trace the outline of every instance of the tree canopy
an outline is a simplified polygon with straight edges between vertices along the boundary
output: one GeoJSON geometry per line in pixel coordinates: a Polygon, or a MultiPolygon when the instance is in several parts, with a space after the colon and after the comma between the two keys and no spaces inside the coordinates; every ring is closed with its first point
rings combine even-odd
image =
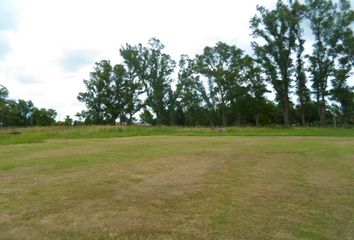
{"type": "Polygon", "coordinates": [[[56,121],[55,119],[57,115],[56,111],[52,109],[39,108],[35,107],[32,101],[28,101],[20,99],[18,100],[13,100],[8,98],[9,92],[4,86],[0,85],[0,127],[13,126],[21,126],[25,127],[30,126],[48,126],[53,125],[56,121]]]}

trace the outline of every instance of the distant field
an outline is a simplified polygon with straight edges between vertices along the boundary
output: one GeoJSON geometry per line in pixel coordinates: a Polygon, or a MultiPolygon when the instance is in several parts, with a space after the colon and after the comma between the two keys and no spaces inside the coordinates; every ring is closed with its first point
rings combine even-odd
{"type": "Polygon", "coordinates": [[[65,127],[45,127],[23,128],[12,128],[0,129],[0,145],[8,144],[29,143],[36,143],[51,139],[73,139],[96,138],[130,137],[135,136],[319,136],[354,137],[354,128],[279,128],[260,128],[244,127],[238,128],[234,127],[226,128],[214,128],[196,127],[192,128],[180,127],[170,127],[128,126],[91,126],[69,127],[65,127]]]}
{"type": "Polygon", "coordinates": [[[142,130],[124,129],[89,128],[86,132],[82,129],[57,130],[25,129],[20,135],[2,134],[0,150],[0,240],[37,239],[229,239],[353,239],[354,233],[354,137],[332,137],[338,135],[353,135],[353,130],[309,129],[307,134],[321,133],[331,137],[247,136],[202,136],[207,135],[298,135],[303,129],[231,129],[223,130],[197,129],[184,133],[184,129],[150,128],[142,130]],[[9,145],[23,141],[40,143],[9,145]],[[143,135],[156,135],[134,137],[134,130],[143,135]],[[170,130],[174,136],[155,136],[166,134],[170,130]],[[201,135],[197,136],[180,136],[176,135],[201,135]],[[114,138],[126,135],[131,137],[114,138]]]}

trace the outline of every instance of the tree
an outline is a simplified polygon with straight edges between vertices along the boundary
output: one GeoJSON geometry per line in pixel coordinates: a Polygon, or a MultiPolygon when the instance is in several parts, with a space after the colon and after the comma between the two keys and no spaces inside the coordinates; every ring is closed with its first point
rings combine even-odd
{"type": "Polygon", "coordinates": [[[338,41],[336,34],[334,22],[335,12],[335,7],[331,0],[306,0],[308,8],[307,17],[309,19],[311,28],[315,39],[313,46],[313,53],[309,56],[310,66],[309,71],[310,71],[313,90],[316,98],[317,106],[320,122],[320,126],[324,126],[326,115],[326,97],[328,94],[328,80],[334,69],[335,58],[336,53],[334,49],[338,41]]]}
{"type": "Polygon", "coordinates": [[[128,124],[132,124],[134,114],[140,111],[143,106],[143,104],[140,97],[144,92],[142,79],[139,78],[140,65],[141,63],[139,60],[139,52],[137,47],[133,47],[127,44],[126,43],[126,47],[121,47],[120,51],[120,55],[124,58],[124,63],[125,73],[121,75],[124,77],[123,86],[123,97],[125,100],[124,108],[124,112],[128,115],[128,124]]]}
{"type": "Polygon", "coordinates": [[[230,95],[233,86],[238,84],[241,79],[239,75],[241,71],[241,62],[243,54],[243,51],[235,46],[231,46],[225,43],[218,42],[215,47],[205,47],[202,55],[197,56],[197,71],[208,79],[208,85],[209,99],[208,104],[210,109],[214,110],[216,106],[220,109],[222,120],[222,125],[226,127],[227,123],[226,109],[230,103],[230,95]]]}
{"type": "Polygon", "coordinates": [[[350,51],[350,46],[348,40],[354,38],[353,30],[351,29],[351,25],[354,21],[354,11],[351,9],[350,2],[346,0],[341,0],[339,3],[339,9],[336,13],[334,21],[335,33],[335,37],[337,37],[338,41],[335,47],[336,61],[333,71],[333,77],[331,81],[333,87],[330,92],[331,94],[331,99],[341,104],[339,108],[342,115],[343,124],[347,126],[349,119],[353,116],[354,100],[354,87],[350,87],[347,81],[350,76],[351,71],[354,63],[352,54],[354,50],[352,48],[350,51]]]}
{"type": "Polygon", "coordinates": [[[348,57],[348,59],[354,66],[354,34],[352,25],[354,21],[354,12],[351,8],[351,4],[350,1],[346,0],[339,0],[339,11],[337,11],[336,18],[336,25],[335,23],[336,31],[336,35],[338,36],[339,40],[338,46],[337,50],[348,57]]]}
{"type": "Polygon", "coordinates": [[[113,114],[115,118],[114,120],[115,120],[119,117],[120,122],[124,122],[126,118],[125,113],[125,107],[128,103],[127,104],[126,87],[126,71],[125,67],[121,64],[117,64],[112,68],[111,79],[112,84],[110,93],[112,94],[110,97],[112,102],[110,103],[112,110],[113,114]]]}
{"type": "Polygon", "coordinates": [[[4,101],[8,96],[9,92],[8,92],[7,88],[0,84],[0,101],[4,101]]]}
{"type": "Polygon", "coordinates": [[[85,117],[87,121],[92,123],[99,124],[109,123],[114,124],[119,114],[120,109],[116,106],[116,98],[112,97],[114,96],[113,88],[114,90],[114,83],[112,80],[112,67],[109,60],[103,60],[95,65],[94,71],[90,73],[90,80],[83,80],[86,87],[86,92],[80,92],[78,96],[78,100],[85,103],[87,110],[82,113],[83,117],[85,117]]]}
{"type": "Polygon", "coordinates": [[[145,105],[149,106],[153,111],[155,113],[158,124],[168,124],[168,98],[171,87],[171,81],[172,83],[171,74],[174,72],[175,64],[170,55],[163,53],[164,45],[156,38],[150,39],[147,47],[143,47],[141,44],[133,47],[128,44],[125,48],[129,50],[128,54],[124,54],[125,51],[121,52],[123,58],[126,65],[131,69],[133,74],[140,79],[144,87],[144,92],[147,96],[145,101],[145,105]]]}
{"type": "Polygon", "coordinates": [[[277,95],[277,99],[282,107],[284,126],[290,126],[290,101],[289,97],[291,82],[292,81],[293,63],[292,54],[294,53],[296,45],[296,31],[301,20],[301,12],[304,7],[297,1],[294,2],[290,1],[288,5],[279,0],[278,0],[275,9],[271,11],[259,6],[257,7],[259,14],[251,19],[251,28],[253,31],[253,37],[263,39],[264,44],[254,42],[253,46],[257,55],[261,58],[268,75],[277,95]]]}
{"type": "Polygon", "coordinates": [[[348,122],[353,115],[354,107],[354,87],[350,87],[347,82],[350,75],[350,70],[352,66],[348,58],[342,58],[340,62],[340,66],[334,71],[334,77],[332,80],[332,84],[333,88],[331,90],[331,99],[339,103],[340,105],[340,110],[343,117],[343,124],[347,126],[348,122]]]}
{"type": "Polygon", "coordinates": [[[17,101],[17,107],[19,115],[19,125],[24,126],[28,126],[33,125],[33,123],[32,116],[35,109],[35,107],[32,101],[28,101],[22,100],[21,99],[17,101]]]}
{"type": "Polygon", "coordinates": [[[35,107],[32,101],[18,100],[8,99],[9,92],[4,86],[0,85],[0,120],[1,126],[6,123],[7,126],[27,126],[31,125],[38,126],[47,126],[51,125],[55,123],[55,118],[57,114],[55,110],[51,109],[47,109],[43,108],[39,109],[35,107]]]}
{"type": "Polygon", "coordinates": [[[32,115],[33,119],[34,125],[39,126],[49,126],[54,124],[55,123],[55,119],[57,115],[56,111],[52,109],[47,109],[43,108],[37,109],[39,108],[35,108],[32,115]]]}
{"type": "Polygon", "coordinates": [[[168,110],[168,99],[171,88],[171,84],[172,80],[170,75],[173,73],[175,67],[175,63],[169,55],[162,52],[165,46],[157,39],[154,38],[149,40],[149,47],[144,48],[143,54],[145,62],[147,63],[147,67],[145,71],[146,76],[143,82],[145,88],[145,92],[147,95],[146,104],[151,107],[156,115],[158,125],[159,123],[165,124],[168,123],[167,108],[168,110]]]}
{"type": "Polygon", "coordinates": [[[310,91],[307,86],[307,79],[306,74],[305,63],[303,59],[303,54],[305,49],[304,46],[305,41],[303,38],[303,32],[299,24],[296,30],[297,45],[296,46],[296,59],[295,72],[296,92],[296,96],[297,94],[300,109],[301,119],[301,123],[303,127],[307,126],[308,124],[307,114],[308,115],[309,104],[311,101],[310,91]]]}
{"type": "Polygon", "coordinates": [[[180,106],[186,119],[188,126],[196,125],[201,122],[199,118],[201,115],[202,107],[204,103],[205,97],[205,89],[200,79],[200,76],[195,73],[195,61],[191,59],[186,55],[182,55],[179,64],[178,82],[176,88],[176,94],[178,97],[179,106],[180,106]]]}
{"type": "Polygon", "coordinates": [[[145,108],[144,108],[142,113],[140,114],[140,118],[142,122],[142,123],[146,124],[150,124],[155,125],[154,117],[151,113],[150,111],[145,108]]]}
{"type": "Polygon", "coordinates": [[[72,117],[71,119],[69,115],[67,115],[64,121],[64,124],[67,126],[72,126],[74,121],[73,121],[72,117]]]}
{"type": "Polygon", "coordinates": [[[263,76],[263,72],[260,64],[258,64],[256,60],[251,57],[247,55],[244,59],[245,74],[244,78],[247,85],[252,98],[250,100],[252,101],[251,105],[251,109],[253,110],[255,116],[255,120],[256,126],[260,126],[260,116],[267,103],[267,100],[264,95],[265,93],[270,92],[267,88],[265,80],[263,76]]]}

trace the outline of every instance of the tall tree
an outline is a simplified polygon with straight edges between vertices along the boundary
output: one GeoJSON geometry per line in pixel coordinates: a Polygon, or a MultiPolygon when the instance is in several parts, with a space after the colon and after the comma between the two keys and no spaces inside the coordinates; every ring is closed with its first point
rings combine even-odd
{"type": "Polygon", "coordinates": [[[109,60],[103,60],[95,65],[94,71],[90,73],[90,80],[83,80],[86,87],[86,92],[80,92],[78,96],[78,100],[85,103],[88,111],[84,111],[83,114],[87,121],[97,124],[114,123],[118,116],[119,112],[114,104],[115,104],[113,90],[112,71],[112,67],[109,60]]]}
{"type": "Polygon", "coordinates": [[[112,82],[110,87],[111,89],[110,93],[112,94],[110,97],[112,103],[110,104],[115,113],[113,114],[116,119],[119,118],[119,119],[121,123],[125,121],[126,120],[124,108],[127,103],[126,94],[126,88],[125,84],[126,78],[126,71],[125,67],[121,64],[117,64],[112,68],[111,79],[112,82]]]}
{"type": "Polygon", "coordinates": [[[351,8],[350,2],[346,0],[341,0],[338,7],[339,9],[336,14],[334,19],[335,25],[335,32],[334,36],[337,37],[338,41],[334,48],[337,57],[333,72],[333,77],[331,81],[332,84],[331,95],[332,100],[336,101],[340,104],[340,108],[344,125],[347,125],[349,120],[353,116],[354,98],[354,87],[350,87],[348,84],[348,78],[350,77],[354,62],[353,55],[352,55],[354,50],[350,44],[350,39],[354,39],[354,34],[351,26],[354,21],[354,12],[351,8]]]}
{"type": "Polygon", "coordinates": [[[256,60],[251,57],[247,55],[244,59],[245,75],[244,74],[245,82],[248,86],[249,92],[251,94],[252,108],[255,116],[255,120],[256,126],[260,126],[260,116],[264,108],[267,103],[267,98],[266,100],[265,93],[271,92],[267,88],[266,83],[261,66],[256,60]]]}
{"type": "Polygon", "coordinates": [[[335,5],[329,0],[306,0],[308,10],[307,14],[314,37],[313,52],[309,57],[310,65],[310,71],[313,90],[316,98],[320,126],[324,126],[326,118],[326,97],[328,94],[328,80],[334,69],[335,57],[336,53],[334,49],[336,46],[338,39],[336,35],[335,27],[334,23],[335,19],[336,11],[335,5]]]}
{"type": "Polygon", "coordinates": [[[347,82],[349,75],[351,64],[348,64],[348,59],[341,59],[341,66],[337,68],[334,72],[334,77],[332,80],[332,84],[333,88],[331,90],[331,98],[340,104],[340,109],[342,116],[343,121],[343,125],[348,125],[348,121],[350,120],[353,115],[354,107],[354,87],[349,86],[347,82]]]}
{"type": "Polygon", "coordinates": [[[128,117],[128,124],[132,124],[134,114],[140,111],[143,106],[144,106],[140,97],[144,92],[142,79],[138,77],[144,74],[139,72],[144,70],[141,67],[142,61],[140,59],[138,48],[130,45],[127,43],[125,47],[121,47],[120,54],[124,60],[124,66],[125,70],[124,79],[124,95],[125,103],[124,110],[128,117]]]}
{"type": "Polygon", "coordinates": [[[164,45],[157,39],[154,38],[149,40],[149,46],[144,48],[143,53],[144,59],[147,64],[147,68],[145,70],[145,76],[144,80],[145,92],[147,95],[146,103],[150,106],[156,115],[158,125],[160,123],[164,124],[168,123],[168,117],[167,113],[168,105],[168,99],[171,88],[172,79],[171,76],[174,70],[175,66],[175,62],[169,54],[163,53],[164,45]]]}
{"type": "Polygon", "coordinates": [[[311,102],[311,95],[310,97],[311,92],[307,86],[307,81],[305,65],[304,59],[303,61],[304,56],[303,54],[305,49],[304,46],[305,41],[303,38],[303,31],[301,28],[300,22],[298,26],[296,29],[296,36],[297,40],[296,51],[296,61],[295,70],[296,92],[296,96],[297,94],[300,109],[301,119],[301,123],[303,127],[307,126],[308,124],[307,114],[310,102],[311,102]]]}
{"type": "Polygon", "coordinates": [[[33,114],[35,109],[36,109],[32,101],[28,101],[22,100],[21,99],[17,101],[17,107],[19,114],[20,123],[18,123],[22,126],[28,126],[33,125],[33,114]]]}
{"type": "Polygon", "coordinates": [[[339,0],[339,11],[337,12],[336,19],[336,29],[337,33],[336,33],[339,38],[339,48],[338,50],[343,54],[347,56],[350,62],[354,65],[354,34],[353,30],[354,14],[351,4],[349,0],[339,0]]]}
{"type": "Polygon", "coordinates": [[[171,77],[175,67],[175,63],[172,59],[171,56],[163,52],[164,46],[157,38],[150,39],[147,47],[143,47],[140,43],[138,46],[131,46],[127,45],[126,49],[133,51],[128,54],[121,54],[125,62],[132,70],[141,81],[144,87],[144,92],[147,96],[145,104],[151,108],[155,114],[158,124],[168,124],[168,99],[171,87],[172,78],[171,77]]]}
{"type": "Polygon", "coordinates": [[[202,107],[206,96],[205,89],[199,75],[195,73],[195,61],[191,59],[186,55],[182,55],[179,64],[178,82],[176,88],[176,93],[178,97],[178,101],[186,118],[186,121],[189,126],[196,125],[201,122],[199,118],[201,114],[202,107]]]}
{"type": "Polygon", "coordinates": [[[257,54],[261,57],[263,64],[267,69],[272,84],[277,94],[277,99],[282,107],[284,124],[289,127],[290,123],[290,101],[289,97],[293,68],[293,61],[292,56],[295,51],[296,43],[296,30],[301,20],[301,13],[300,9],[304,7],[297,1],[294,2],[290,0],[288,5],[282,2],[284,1],[278,0],[275,9],[270,11],[263,7],[257,6],[259,14],[251,19],[251,28],[253,31],[253,37],[263,39],[264,44],[254,42],[253,45],[257,54]]]}
{"type": "Polygon", "coordinates": [[[240,69],[243,53],[243,51],[235,46],[231,46],[225,43],[218,42],[215,47],[205,47],[202,55],[197,56],[197,70],[208,79],[208,90],[210,94],[210,101],[209,105],[214,108],[216,104],[220,110],[223,126],[227,126],[227,120],[226,111],[230,101],[228,97],[231,92],[233,85],[237,84],[239,74],[241,70],[240,69]]]}

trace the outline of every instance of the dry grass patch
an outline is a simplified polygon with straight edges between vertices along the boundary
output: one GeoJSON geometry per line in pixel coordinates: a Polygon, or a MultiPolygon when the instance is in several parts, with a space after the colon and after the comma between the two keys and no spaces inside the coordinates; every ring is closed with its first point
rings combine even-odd
{"type": "Polygon", "coordinates": [[[114,139],[52,140],[44,143],[9,146],[0,146],[0,239],[349,239],[353,236],[354,196],[354,160],[353,138],[255,137],[134,137],[114,139]]]}

